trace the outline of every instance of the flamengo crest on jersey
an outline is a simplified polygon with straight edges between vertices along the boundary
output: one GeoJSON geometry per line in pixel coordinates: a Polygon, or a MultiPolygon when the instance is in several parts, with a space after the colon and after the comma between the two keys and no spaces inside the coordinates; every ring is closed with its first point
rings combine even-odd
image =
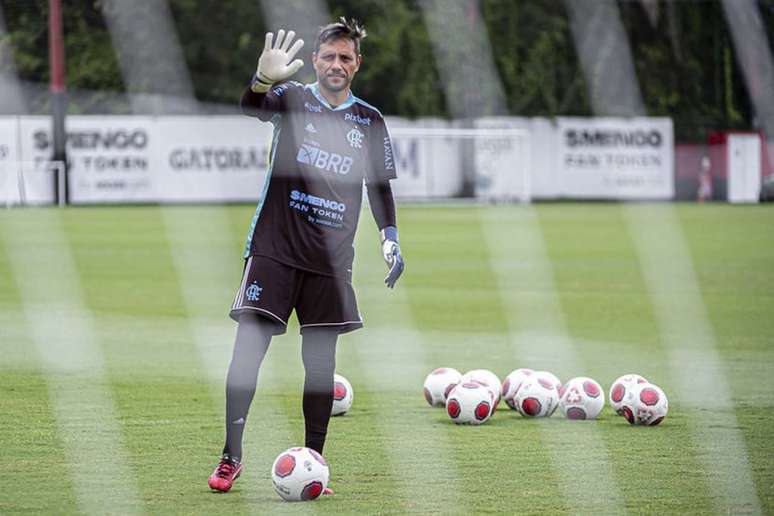
{"type": "Polygon", "coordinates": [[[351,147],[358,149],[362,147],[364,134],[360,131],[359,131],[357,127],[352,128],[347,134],[347,140],[351,147]]]}

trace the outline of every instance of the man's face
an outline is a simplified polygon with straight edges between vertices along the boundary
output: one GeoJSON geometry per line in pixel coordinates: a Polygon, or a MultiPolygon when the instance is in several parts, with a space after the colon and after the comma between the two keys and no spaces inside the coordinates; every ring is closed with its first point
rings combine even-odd
{"type": "Polygon", "coordinates": [[[313,65],[316,73],[317,79],[321,86],[333,92],[345,91],[350,85],[360,65],[362,58],[355,50],[355,42],[346,38],[340,38],[321,44],[318,51],[313,56],[313,65]]]}

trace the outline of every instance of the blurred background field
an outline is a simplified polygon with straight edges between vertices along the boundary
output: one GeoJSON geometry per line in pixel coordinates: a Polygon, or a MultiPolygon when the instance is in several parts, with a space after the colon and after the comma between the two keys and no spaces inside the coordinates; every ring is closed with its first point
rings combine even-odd
{"type": "Polygon", "coordinates": [[[355,402],[350,414],[332,420],[326,452],[337,496],[314,504],[288,505],[273,493],[268,469],[276,453],[302,441],[300,348],[296,325],[272,343],[246,434],[246,470],[230,495],[212,494],[204,483],[222,440],[223,382],[235,328],[225,314],[239,279],[243,238],[251,207],[149,207],[7,210],[0,217],[0,411],[0,467],[6,487],[0,493],[0,513],[70,513],[83,511],[78,484],[131,487],[131,501],[113,499],[114,512],[203,513],[227,509],[236,513],[310,512],[317,513],[610,512],[706,513],[717,509],[718,495],[703,460],[726,442],[696,442],[694,425],[724,425],[724,414],[732,412],[749,454],[749,466],[762,513],[774,512],[774,433],[771,414],[774,403],[774,251],[771,207],[673,204],[557,204],[528,206],[404,205],[399,209],[407,271],[400,289],[388,292],[381,283],[385,272],[370,216],[365,212],[358,235],[355,280],[366,328],[340,339],[337,370],[355,386],[355,402]],[[502,405],[490,422],[480,427],[458,427],[449,422],[443,410],[428,407],[420,390],[425,375],[437,366],[492,369],[501,379],[517,366],[548,369],[564,380],[586,374],[607,388],[616,376],[636,371],[663,387],[670,397],[670,414],[660,428],[631,427],[607,406],[598,421],[525,420],[502,405]],[[697,406],[680,399],[678,371],[696,371],[696,364],[674,363],[663,339],[634,245],[627,210],[636,210],[654,220],[673,212],[683,233],[714,337],[722,373],[727,376],[732,406],[697,406]],[[514,250],[518,233],[499,230],[494,241],[487,236],[493,224],[532,225],[543,237],[547,264],[530,264],[530,255],[513,255],[511,265],[497,260],[503,250],[514,250]],[[104,421],[100,412],[71,400],[74,414],[63,417],[53,400],[70,399],[51,391],[81,388],[88,381],[113,402],[115,422],[104,421]],[[65,362],[78,337],[92,340],[91,354],[103,357],[104,375],[84,378],[49,363],[46,352],[65,362]],[[566,332],[545,330],[516,313],[535,303],[544,311],[554,298],[566,332]],[[66,312],[68,324],[57,329],[61,337],[47,349],[31,322],[66,312]],[[553,288],[536,277],[517,286],[497,278],[521,277],[512,264],[549,269],[553,288]],[[72,439],[86,444],[93,469],[72,471],[72,439]],[[111,431],[121,444],[122,467],[99,445],[100,433],[111,431]],[[561,339],[571,341],[576,358],[543,353],[561,339]],[[613,486],[586,476],[606,459],[613,486]],[[224,256],[220,262],[190,260],[196,267],[181,266],[181,254],[224,256]],[[205,231],[213,219],[227,221],[225,235],[205,231]],[[55,247],[41,239],[61,228],[55,247]],[[77,317],[93,328],[79,336],[77,317]]]}

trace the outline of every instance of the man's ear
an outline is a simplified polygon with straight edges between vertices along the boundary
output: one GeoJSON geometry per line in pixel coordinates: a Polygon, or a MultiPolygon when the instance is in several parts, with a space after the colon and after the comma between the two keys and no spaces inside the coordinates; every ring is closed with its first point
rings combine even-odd
{"type": "Polygon", "coordinates": [[[356,71],[359,71],[359,69],[363,61],[363,57],[362,54],[358,54],[356,59],[357,63],[356,71]]]}

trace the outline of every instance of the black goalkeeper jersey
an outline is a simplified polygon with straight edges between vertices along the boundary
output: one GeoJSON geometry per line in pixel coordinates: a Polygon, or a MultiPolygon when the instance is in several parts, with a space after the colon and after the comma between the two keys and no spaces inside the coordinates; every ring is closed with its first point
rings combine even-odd
{"type": "Polygon", "coordinates": [[[316,273],[351,279],[354,251],[353,242],[361,208],[363,183],[383,183],[396,177],[391,142],[383,118],[378,110],[351,94],[345,102],[334,108],[323,97],[317,84],[306,85],[295,82],[286,82],[275,86],[264,95],[247,90],[242,99],[242,109],[248,114],[273,123],[274,132],[267,178],[248,235],[244,256],[265,256],[294,267],[316,273]]]}

